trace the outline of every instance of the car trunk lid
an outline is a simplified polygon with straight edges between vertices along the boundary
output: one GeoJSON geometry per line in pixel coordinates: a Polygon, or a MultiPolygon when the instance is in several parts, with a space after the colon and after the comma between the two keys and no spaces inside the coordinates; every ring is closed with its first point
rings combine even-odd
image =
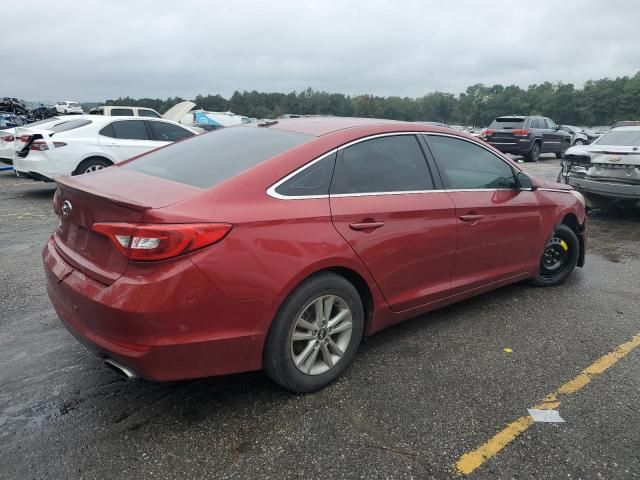
{"type": "Polygon", "coordinates": [[[58,188],[54,197],[54,209],[60,220],[59,226],[54,235],[55,247],[70,265],[96,281],[109,285],[119,278],[126,270],[129,260],[113,246],[109,238],[92,230],[93,224],[103,222],[142,223],[148,210],[168,206],[192,197],[202,192],[200,188],[120,169],[116,166],[94,173],[81,176],[56,178],[58,188]]]}

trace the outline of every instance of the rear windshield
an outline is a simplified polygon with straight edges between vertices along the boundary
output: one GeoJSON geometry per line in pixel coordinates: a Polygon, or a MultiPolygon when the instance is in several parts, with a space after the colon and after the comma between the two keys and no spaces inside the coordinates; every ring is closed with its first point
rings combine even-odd
{"type": "Polygon", "coordinates": [[[80,104],[75,102],[70,102],[69,105],[73,107],[80,107],[80,104]]]}
{"type": "Polygon", "coordinates": [[[595,141],[593,144],[617,146],[640,146],[640,129],[636,130],[611,130],[595,141]]]}
{"type": "Polygon", "coordinates": [[[122,166],[138,172],[203,188],[209,188],[230,178],[274,156],[310,140],[312,136],[298,133],[259,127],[238,127],[224,128],[196,136],[153,152],[122,166]]]}
{"type": "Polygon", "coordinates": [[[45,119],[30,123],[23,126],[23,127],[28,128],[48,123],[53,123],[60,118],[56,117],[52,117],[45,119]]]}
{"type": "Polygon", "coordinates": [[[501,117],[496,119],[490,124],[489,128],[498,129],[515,129],[522,128],[524,124],[525,118],[507,117],[501,117]]]}
{"type": "Polygon", "coordinates": [[[49,128],[52,132],[59,133],[71,130],[78,128],[83,127],[92,123],[92,121],[84,119],[77,120],[72,120],[60,123],[49,128]]]}

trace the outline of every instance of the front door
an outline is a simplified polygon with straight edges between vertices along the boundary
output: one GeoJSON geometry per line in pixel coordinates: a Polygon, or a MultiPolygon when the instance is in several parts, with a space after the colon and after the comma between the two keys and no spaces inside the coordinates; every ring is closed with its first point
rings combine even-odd
{"type": "Polygon", "coordinates": [[[515,176],[515,166],[473,141],[444,136],[428,135],[427,140],[446,189],[455,204],[458,229],[457,251],[452,279],[452,293],[458,293],[532,271],[537,267],[539,259],[539,247],[544,242],[540,209],[534,192],[518,188],[515,176]]]}
{"type": "Polygon", "coordinates": [[[330,203],[334,226],[362,260],[374,278],[392,310],[401,311],[423,305],[447,296],[450,288],[456,241],[456,223],[454,206],[448,194],[442,190],[436,190],[421,147],[415,135],[394,135],[365,140],[339,151],[330,192],[330,203]]]}

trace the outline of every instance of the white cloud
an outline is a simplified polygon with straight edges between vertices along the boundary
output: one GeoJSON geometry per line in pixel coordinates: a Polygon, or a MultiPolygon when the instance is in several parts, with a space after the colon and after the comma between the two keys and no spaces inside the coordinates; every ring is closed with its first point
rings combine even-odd
{"type": "Polygon", "coordinates": [[[640,29],[636,28],[640,12],[640,3],[634,0],[586,1],[540,1],[534,8],[518,1],[361,1],[243,0],[239,2],[194,0],[67,0],[63,2],[21,0],[2,10],[3,41],[0,47],[0,95],[32,99],[98,101],[119,96],[160,97],[218,93],[228,97],[235,89],[285,92],[307,88],[354,94],[371,93],[382,95],[419,96],[436,89],[457,93],[474,83],[527,85],[548,80],[581,84],[584,80],[635,74],[640,68],[640,29]]]}

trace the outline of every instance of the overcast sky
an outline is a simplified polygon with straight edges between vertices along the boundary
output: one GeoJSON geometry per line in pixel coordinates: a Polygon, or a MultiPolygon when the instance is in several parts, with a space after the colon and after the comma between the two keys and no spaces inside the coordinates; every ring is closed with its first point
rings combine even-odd
{"type": "Polygon", "coordinates": [[[640,0],[539,0],[533,3],[515,0],[438,1],[254,0],[225,1],[203,0],[19,0],[2,5],[0,53],[0,95],[35,100],[99,101],[120,96],[193,98],[197,93],[231,95],[235,89],[284,92],[308,88],[349,94],[370,93],[381,95],[419,96],[437,90],[458,93],[473,83],[530,85],[548,80],[582,84],[585,80],[635,74],[640,68],[640,0]]]}

